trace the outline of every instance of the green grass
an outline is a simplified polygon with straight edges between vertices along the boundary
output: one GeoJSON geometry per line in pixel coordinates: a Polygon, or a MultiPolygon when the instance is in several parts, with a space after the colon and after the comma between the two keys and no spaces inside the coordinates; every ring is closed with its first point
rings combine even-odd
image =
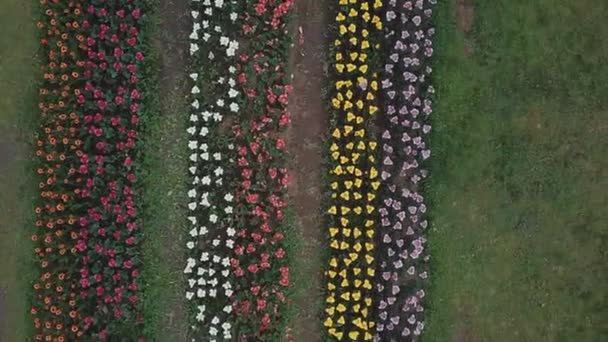
{"type": "Polygon", "coordinates": [[[608,81],[608,22],[608,3],[600,0],[475,1],[475,22],[472,32],[465,37],[456,28],[452,1],[443,1],[437,19],[436,62],[434,82],[438,88],[431,145],[434,155],[430,166],[432,174],[426,188],[433,228],[429,235],[433,266],[425,341],[608,341],[608,268],[607,246],[608,196],[608,81]],[[465,39],[473,45],[473,54],[467,57],[463,52],[465,39]]]}
{"type": "Polygon", "coordinates": [[[148,62],[146,66],[145,93],[145,113],[140,144],[143,156],[140,170],[143,212],[144,241],[142,245],[143,256],[144,306],[145,336],[148,341],[187,341],[188,325],[184,290],[185,286],[182,271],[185,258],[184,253],[187,211],[184,202],[188,179],[187,168],[188,152],[185,113],[188,109],[184,93],[186,79],[185,70],[180,70],[175,82],[161,81],[161,72],[171,66],[162,63],[163,50],[171,48],[167,42],[176,42],[175,32],[162,32],[160,22],[168,20],[168,14],[159,12],[160,4],[158,0],[147,0],[146,5],[148,10],[149,20],[145,29],[147,45],[148,62]]]}
{"type": "Polygon", "coordinates": [[[32,132],[33,120],[37,114],[36,103],[31,100],[36,98],[35,81],[35,56],[37,45],[33,10],[30,3],[18,0],[3,1],[0,13],[0,27],[2,31],[0,38],[0,142],[9,147],[10,152],[1,157],[0,174],[0,258],[0,288],[7,290],[4,306],[0,308],[6,321],[0,323],[0,333],[8,341],[26,341],[30,332],[29,309],[29,285],[35,274],[30,262],[34,251],[29,239],[33,229],[33,217],[32,204],[36,194],[33,168],[28,160],[29,146],[33,140],[32,132]]]}
{"type": "Polygon", "coordinates": [[[184,335],[187,331],[185,311],[181,315],[173,310],[181,306],[185,310],[182,266],[184,258],[183,253],[183,241],[186,214],[182,198],[186,191],[186,173],[187,149],[183,114],[184,108],[180,92],[172,92],[163,97],[160,105],[163,110],[162,116],[148,120],[145,135],[145,157],[142,174],[144,178],[144,220],[145,240],[142,247],[144,252],[144,311],[146,335],[151,341],[186,341],[184,335]]]}

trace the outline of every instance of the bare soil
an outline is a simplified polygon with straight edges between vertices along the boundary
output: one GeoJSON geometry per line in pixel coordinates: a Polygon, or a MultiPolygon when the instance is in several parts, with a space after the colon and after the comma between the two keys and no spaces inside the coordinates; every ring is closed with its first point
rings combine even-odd
{"type": "Polygon", "coordinates": [[[467,304],[462,304],[458,310],[458,315],[460,321],[458,327],[454,331],[452,338],[452,342],[474,342],[478,341],[475,338],[469,322],[471,314],[470,313],[471,307],[467,304]]]}
{"type": "Polygon", "coordinates": [[[468,56],[472,55],[474,49],[474,45],[469,36],[472,30],[475,16],[474,3],[475,0],[454,0],[456,8],[455,12],[456,18],[457,29],[462,32],[465,38],[465,48],[464,53],[468,56]]]}
{"type": "Polygon", "coordinates": [[[324,64],[327,40],[324,34],[326,26],[326,9],[320,0],[301,0],[296,2],[296,15],[294,26],[294,47],[292,51],[291,68],[294,77],[293,82],[294,90],[290,98],[289,109],[292,115],[292,123],[289,133],[288,147],[292,157],[291,168],[292,181],[290,193],[297,215],[298,226],[301,231],[302,249],[299,256],[298,278],[305,283],[303,292],[299,294],[295,300],[298,312],[294,323],[292,335],[295,341],[316,342],[322,339],[322,325],[320,315],[320,306],[322,302],[322,254],[324,234],[321,210],[322,202],[322,182],[321,177],[324,134],[328,123],[328,115],[325,109],[323,91],[325,79],[324,64]]]}
{"type": "MultiPolygon", "coordinates": [[[[180,108],[175,104],[182,101],[173,98],[178,94],[185,94],[186,78],[187,52],[188,44],[187,40],[190,23],[188,2],[176,0],[160,0],[158,16],[160,20],[160,30],[159,39],[154,42],[160,54],[160,64],[159,95],[160,107],[162,111],[161,115],[181,115],[180,108]]],[[[163,337],[165,341],[184,342],[188,341],[187,330],[188,317],[184,301],[184,297],[180,291],[170,298],[169,297],[164,310],[164,327],[163,337]]],[[[183,268],[183,255],[182,251],[183,245],[181,241],[182,227],[172,224],[162,236],[162,260],[167,263],[169,269],[175,270],[183,268]]],[[[181,132],[173,132],[176,140],[181,132]]]]}
{"type": "Polygon", "coordinates": [[[6,303],[6,297],[7,291],[4,287],[0,287],[0,342],[4,342],[7,338],[6,333],[5,335],[6,325],[6,310],[7,312],[6,303]]]}
{"type": "Polygon", "coordinates": [[[185,66],[187,65],[188,39],[189,31],[190,27],[189,8],[187,1],[172,0],[160,0],[159,12],[161,32],[160,33],[160,41],[156,42],[160,46],[161,58],[161,73],[160,95],[166,95],[172,91],[184,88],[186,80],[185,76],[185,66]]]}
{"type": "Polygon", "coordinates": [[[0,172],[1,172],[8,168],[11,163],[15,157],[16,152],[16,148],[14,144],[14,143],[7,141],[0,141],[0,172]]]}

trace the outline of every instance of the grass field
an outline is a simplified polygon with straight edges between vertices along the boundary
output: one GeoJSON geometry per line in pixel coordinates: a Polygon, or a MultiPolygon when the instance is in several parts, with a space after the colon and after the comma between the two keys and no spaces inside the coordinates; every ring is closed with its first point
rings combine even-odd
{"type": "Polygon", "coordinates": [[[36,103],[32,100],[36,95],[33,79],[35,70],[33,58],[36,50],[34,23],[29,2],[14,0],[7,0],[2,2],[0,13],[0,27],[3,31],[0,40],[0,218],[0,341],[26,341],[29,327],[27,298],[28,284],[33,275],[29,262],[32,254],[32,248],[29,243],[28,223],[31,223],[32,215],[31,199],[35,194],[36,183],[31,180],[25,170],[29,170],[27,158],[29,151],[27,146],[31,141],[31,122],[36,113],[36,103]]]}
{"type": "Polygon", "coordinates": [[[600,0],[473,1],[474,23],[470,32],[458,31],[455,1],[443,1],[437,18],[438,34],[435,79],[439,95],[434,114],[432,177],[427,185],[433,225],[430,240],[433,268],[428,325],[424,341],[608,341],[608,287],[607,257],[608,191],[608,81],[608,23],[608,3],[600,0]],[[471,46],[466,54],[465,44],[471,46]]]}

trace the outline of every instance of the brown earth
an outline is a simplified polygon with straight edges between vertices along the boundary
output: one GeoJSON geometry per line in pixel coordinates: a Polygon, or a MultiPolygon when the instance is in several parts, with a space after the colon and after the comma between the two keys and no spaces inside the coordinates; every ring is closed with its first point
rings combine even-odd
{"type": "Polygon", "coordinates": [[[474,45],[468,36],[472,29],[473,28],[475,11],[474,8],[474,0],[454,0],[455,8],[456,19],[457,29],[462,32],[465,38],[465,44],[464,53],[468,56],[472,55],[474,49],[474,45]]]}
{"type": "Polygon", "coordinates": [[[161,64],[160,95],[166,97],[168,93],[177,90],[184,89],[186,80],[186,71],[188,48],[188,38],[191,23],[189,16],[189,7],[187,1],[171,0],[160,0],[160,5],[158,11],[160,21],[160,40],[156,42],[161,53],[160,60],[161,64]]]}
{"type": "Polygon", "coordinates": [[[460,319],[458,326],[454,331],[451,341],[454,342],[476,342],[477,340],[474,335],[471,327],[469,323],[470,315],[471,317],[470,311],[471,309],[469,305],[465,304],[460,306],[458,310],[458,316],[460,319]]]}
{"type": "Polygon", "coordinates": [[[4,342],[6,338],[7,338],[5,333],[4,332],[6,329],[6,296],[7,291],[4,287],[0,287],[0,342],[4,342]]]}
{"type": "Polygon", "coordinates": [[[0,141],[0,172],[1,172],[8,168],[11,163],[15,157],[16,152],[16,148],[14,144],[11,142],[4,141],[0,141]]]}
{"type": "MultiPolygon", "coordinates": [[[[159,60],[160,71],[159,88],[159,96],[161,116],[177,116],[182,115],[180,104],[183,100],[183,94],[186,94],[186,72],[188,45],[187,39],[189,32],[190,25],[188,1],[170,0],[160,0],[158,9],[159,27],[158,39],[153,43],[160,53],[159,60]]],[[[188,318],[183,293],[179,291],[166,300],[165,304],[162,330],[162,337],[158,340],[178,342],[188,342],[188,318]]],[[[183,247],[182,238],[183,230],[179,222],[171,223],[161,237],[162,243],[161,258],[170,270],[179,270],[183,268],[183,247]]],[[[181,125],[167,125],[169,132],[163,136],[173,137],[176,141],[184,132],[180,131],[181,125]]],[[[164,147],[171,146],[175,141],[166,141],[160,144],[161,151],[164,147]]],[[[172,122],[179,121],[172,118],[172,122]]]]}
{"type": "Polygon", "coordinates": [[[329,116],[325,110],[323,90],[325,83],[324,65],[326,49],[326,15],[327,9],[319,0],[298,0],[296,4],[296,16],[294,26],[294,46],[292,53],[290,66],[294,77],[293,82],[294,90],[290,98],[289,109],[292,115],[292,123],[288,137],[288,147],[292,157],[291,166],[292,184],[289,192],[296,210],[298,227],[301,232],[302,248],[296,259],[299,264],[297,268],[297,279],[305,284],[299,284],[303,291],[296,296],[297,315],[294,321],[292,334],[296,342],[311,342],[322,341],[322,323],[320,317],[323,293],[322,286],[322,262],[324,233],[321,210],[323,193],[321,176],[322,168],[323,143],[329,116]]]}

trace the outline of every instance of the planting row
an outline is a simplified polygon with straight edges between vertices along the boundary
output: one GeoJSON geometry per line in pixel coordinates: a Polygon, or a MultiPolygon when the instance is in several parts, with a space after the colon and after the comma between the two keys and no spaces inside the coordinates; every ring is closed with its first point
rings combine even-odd
{"type": "Polygon", "coordinates": [[[335,80],[332,101],[333,116],[335,121],[331,136],[330,157],[330,180],[331,196],[328,212],[331,255],[327,272],[327,317],[324,323],[328,330],[329,335],[339,340],[372,340],[375,323],[373,319],[373,283],[376,271],[374,238],[376,233],[377,220],[376,201],[380,184],[376,166],[377,144],[370,129],[379,111],[377,96],[378,88],[378,75],[372,68],[371,57],[379,47],[374,33],[382,28],[382,22],[377,14],[382,2],[377,1],[340,1],[336,18],[338,30],[334,46],[334,66],[335,80]]]}
{"type": "Polygon", "coordinates": [[[141,69],[144,58],[141,48],[140,30],[143,14],[138,1],[41,1],[42,14],[38,24],[41,34],[43,73],[40,89],[40,128],[37,132],[36,151],[37,172],[40,178],[40,197],[36,204],[36,233],[31,237],[36,244],[35,253],[41,276],[35,281],[31,313],[33,317],[35,340],[46,341],[112,340],[118,337],[137,340],[141,333],[141,319],[139,291],[139,243],[141,229],[137,215],[138,198],[135,171],[137,156],[136,145],[139,117],[142,112],[140,83],[141,69]]]}
{"type": "Polygon", "coordinates": [[[432,70],[429,65],[429,60],[433,53],[432,40],[434,30],[431,26],[432,7],[436,0],[422,1],[393,0],[387,2],[383,18],[385,22],[384,39],[383,69],[381,85],[383,97],[383,114],[381,118],[381,137],[382,151],[381,178],[383,183],[380,207],[381,224],[379,228],[378,249],[379,274],[376,289],[378,293],[376,341],[393,341],[416,340],[424,328],[422,301],[425,295],[423,287],[424,281],[428,276],[424,231],[428,224],[424,217],[426,210],[423,197],[419,191],[420,183],[427,175],[427,171],[421,168],[421,163],[431,155],[424,140],[432,128],[427,123],[431,110],[432,86],[428,86],[428,78],[432,70]]]}
{"type": "Polygon", "coordinates": [[[192,338],[198,341],[229,340],[233,338],[252,338],[272,340],[281,334],[290,276],[284,240],[288,226],[285,220],[285,191],[288,180],[286,166],[285,141],[281,133],[290,122],[286,108],[291,88],[286,70],[289,42],[285,24],[294,1],[214,1],[204,0],[191,2],[193,24],[190,40],[192,95],[189,136],[192,185],[188,194],[189,202],[188,257],[184,272],[187,277],[186,297],[191,302],[192,338]]]}
{"type": "Polygon", "coordinates": [[[335,19],[336,27],[333,55],[333,96],[331,100],[333,119],[330,142],[330,182],[331,198],[328,205],[330,258],[327,271],[326,328],[331,339],[358,341],[402,341],[417,340],[424,328],[423,315],[424,283],[428,276],[424,231],[428,224],[424,217],[426,207],[419,188],[427,173],[420,165],[431,155],[424,140],[431,129],[427,122],[431,111],[431,98],[434,91],[427,81],[431,71],[429,64],[433,51],[431,38],[434,33],[431,23],[433,0],[390,0],[380,1],[338,0],[335,19]]]}

